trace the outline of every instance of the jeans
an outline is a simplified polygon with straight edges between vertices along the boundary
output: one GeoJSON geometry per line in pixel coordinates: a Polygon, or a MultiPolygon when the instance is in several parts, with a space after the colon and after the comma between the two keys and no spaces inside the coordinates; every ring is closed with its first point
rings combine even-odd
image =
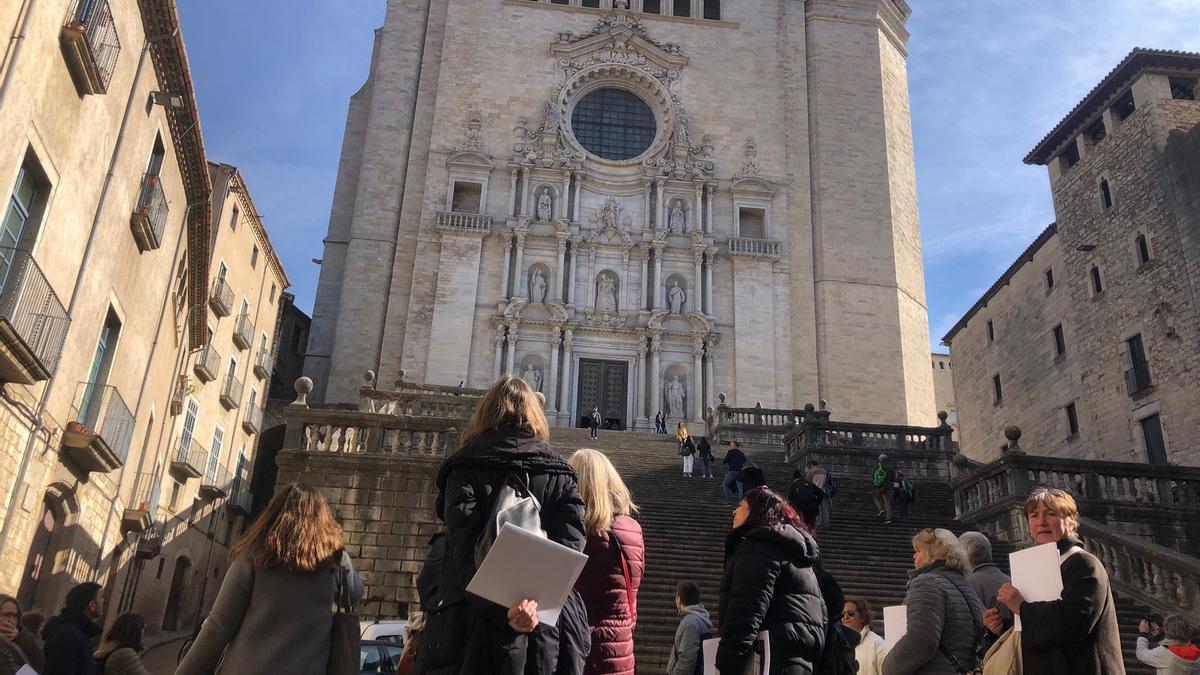
{"type": "Polygon", "coordinates": [[[700,470],[703,477],[712,477],[712,457],[700,457],[700,470]]]}
{"type": "Polygon", "coordinates": [[[827,495],[821,500],[820,512],[816,519],[815,526],[816,529],[823,529],[829,526],[832,514],[832,500],[827,495]]]}
{"type": "Polygon", "coordinates": [[[743,496],[743,484],[736,479],[741,471],[728,471],[724,478],[722,487],[725,500],[732,505],[740,502],[743,496]],[[737,492],[737,501],[732,500],[732,487],[736,485],[737,492]]]}
{"type": "Polygon", "coordinates": [[[594,439],[598,438],[598,426],[594,425],[590,427],[590,438],[594,439]]]}

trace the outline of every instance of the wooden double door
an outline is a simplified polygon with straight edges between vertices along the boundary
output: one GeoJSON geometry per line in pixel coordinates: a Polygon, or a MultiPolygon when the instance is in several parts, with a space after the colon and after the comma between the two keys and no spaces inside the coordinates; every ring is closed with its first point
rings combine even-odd
{"type": "Polygon", "coordinates": [[[609,361],[594,359],[581,359],[579,363],[579,374],[577,396],[577,424],[581,427],[589,427],[592,408],[599,408],[602,420],[601,428],[623,430],[627,427],[629,363],[622,361],[609,361]]]}

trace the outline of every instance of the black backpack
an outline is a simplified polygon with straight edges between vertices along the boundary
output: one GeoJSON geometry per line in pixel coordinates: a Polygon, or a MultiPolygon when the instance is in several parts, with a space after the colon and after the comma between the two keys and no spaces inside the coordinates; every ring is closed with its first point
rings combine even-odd
{"type": "Polygon", "coordinates": [[[836,495],[837,487],[836,480],[832,473],[826,472],[826,480],[824,490],[827,496],[831,499],[836,495]]]}
{"type": "Polygon", "coordinates": [[[820,504],[823,498],[823,494],[820,488],[806,479],[801,477],[794,480],[789,490],[787,501],[796,509],[803,512],[807,507],[816,506],[820,504]]]}

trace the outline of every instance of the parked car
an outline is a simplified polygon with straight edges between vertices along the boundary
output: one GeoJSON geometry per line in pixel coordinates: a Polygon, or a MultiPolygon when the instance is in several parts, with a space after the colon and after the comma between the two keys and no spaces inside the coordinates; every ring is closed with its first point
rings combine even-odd
{"type": "Polygon", "coordinates": [[[364,641],[379,641],[403,647],[407,636],[407,621],[403,619],[376,619],[369,621],[360,621],[360,638],[364,641]]]}
{"type": "Polygon", "coordinates": [[[403,647],[394,643],[375,640],[367,640],[360,643],[360,670],[361,674],[376,673],[395,673],[403,651],[403,647]]]}

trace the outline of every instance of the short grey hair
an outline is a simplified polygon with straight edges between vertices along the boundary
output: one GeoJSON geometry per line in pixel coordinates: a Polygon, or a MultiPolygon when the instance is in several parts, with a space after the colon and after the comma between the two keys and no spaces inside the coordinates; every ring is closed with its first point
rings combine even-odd
{"type": "Polygon", "coordinates": [[[993,562],[992,553],[992,547],[990,541],[986,535],[977,531],[971,531],[960,535],[959,541],[966,553],[969,567],[972,570],[982,565],[993,562]]]}

